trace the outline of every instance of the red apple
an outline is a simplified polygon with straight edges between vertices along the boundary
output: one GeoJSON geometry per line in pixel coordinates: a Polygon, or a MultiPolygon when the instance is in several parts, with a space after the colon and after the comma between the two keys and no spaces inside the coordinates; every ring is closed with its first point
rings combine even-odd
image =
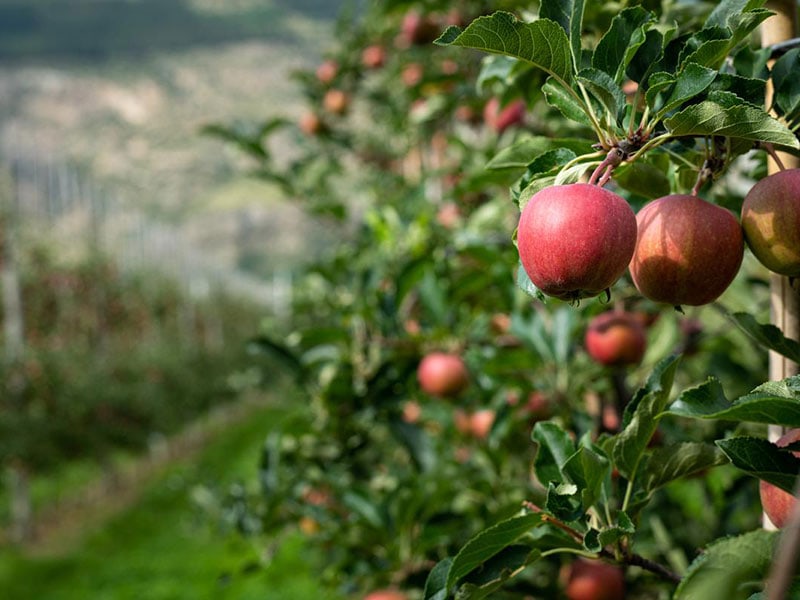
{"type": "Polygon", "coordinates": [[[461,218],[461,214],[458,205],[452,202],[448,202],[441,206],[437,212],[436,217],[436,221],[443,227],[447,229],[453,229],[459,222],[461,218]]]}
{"type": "Polygon", "coordinates": [[[749,247],[758,260],[771,271],[791,277],[800,276],[800,169],[787,169],[773,174],[757,182],[746,195],[742,207],[741,217],[745,238],[749,247]]]}
{"type": "Polygon", "coordinates": [[[339,89],[330,89],[325,94],[323,98],[323,108],[330,113],[338,115],[342,115],[346,113],[349,106],[350,99],[347,93],[339,89]]]}
{"type": "MultiPolygon", "coordinates": [[[[759,492],[763,509],[771,521],[776,527],[781,528],[787,523],[797,499],[793,495],[778,487],[765,481],[761,480],[759,483],[759,492]]],[[[795,428],[788,431],[778,439],[775,443],[778,447],[785,447],[800,440],[800,428],[795,428]]],[[[800,451],[792,452],[796,457],[800,458],[800,451]]]]}
{"type": "Polygon", "coordinates": [[[596,315],[590,322],[585,335],[585,346],[588,353],[593,360],[605,366],[617,366],[634,365],[640,363],[644,355],[646,347],[646,333],[638,318],[631,313],[615,310],[596,315]]]}
{"type": "Polygon", "coordinates": [[[401,79],[406,87],[413,87],[417,85],[422,81],[424,72],[422,64],[416,63],[410,63],[404,67],[401,72],[401,79]]]}
{"type": "Polygon", "coordinates": [[[317,114],[312,112],[306,112],[300,117],[298,125],[302,132],[309,136],[317,136],[324,128],[323,122],[317,114]]]}
{"type": "Polygon", "coordinates": [[[445,397],[456,396],[466,388],[469,382],[469,376],[465,365],[460,356],[441,352],[433,352],[423,358],[418,367],[417,376],[421,389],[432,396],[445,397]]]}
{"type": "Polygon", "coordinates": [[[361,55],[361,61],[363,66],[368,69],[376,69],[381,67],[385,64],[386,54],[384,47],[378,44],[373,44],[364,48],[361,55]]]}
{"type": "Polygon", "coordinates": [[[474,412],[470,418],[470,429],[473,435],[478,439],[485,440],[488,436],[494,423],[496,416],[495,410],[489,409],[482,409],[474,412]]]}
{"type": "Polygon", "coordinates": [[[440,28],[430,17],[426,16],[415,10],[410,10],[403,18],[399,37],[401,45],[405,47],[412,45],[418,45],[430,43],[438,37],[440,28]]]}
{"type": "Polygon", "coordinates": [[[420,404],[412,399],[403,403],[402,416],[403,421],[411,424],[419,422],[422,411],[420,404]]]}
{"type": "Polygon", "coordinates": [[[636,244],[637,227],[634,212],[623,198],[599,186],[577,183],[546,188],[534,194],[523,210],[520,218],[517,239],[521,262],[530,279],[544,294],[569,301],[598,295],[609,288],[626,270],[636,244]]]}
{"type": "Polygon", "coordinates": [[[532,391],[529,395],[525,407],[526,412],[533,418],[539,420],[546,419],[551,416],[553,408],[549,399],[542,391],[532,391]]]}
{"type": "Polygon", "coordinates": [[[383,589],[374,591],[365,596],[363,600],[407,600],[407,596],[403,593],[394,589],[383,589]]]}
{"type": "Polygon", "coordinates": [[[502,108],[498,97],[493,97],[485,104],[483,114],[486,125],[495,130],[498,134],[513,126],[522,124],[524,120],[526,108],[524,100],[520,99],[513,100],[502,108]]]}
{"type": "Polygon", "coordinates": [[[637,214],[638,238],[630,269],[634,284],[642,295],[654,301],[666,303],[674,306],[687,305],[697,306],[712,302],[724,292],[737,274],[743,258],[744,241],[741,226],[730,211],[694,196],[677,194],[664,197],[650,202],[637,214]]]}
{"type": "Polygon", "coordinates": [[[322,83],[326,85],[331,83],[335,79],[339,71],[339,63],[332,59],[326,59],[316,68],[316,78],[322,83]]]}
{"type": "Polygon", "coordinates": [[[619,567],[596,560],[579,559],[572,563],[569,573],[566,588],[566,595],[569,600],[624,600],[625,592],[624,574],[619,567]]]}

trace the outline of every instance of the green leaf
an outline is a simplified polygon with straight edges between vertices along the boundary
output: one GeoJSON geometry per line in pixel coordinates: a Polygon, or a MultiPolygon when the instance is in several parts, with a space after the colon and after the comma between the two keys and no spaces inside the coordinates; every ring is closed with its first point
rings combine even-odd
{"type": "Polygon", "coordinates": [[[453,560],[447,575],[446,589],[448,593],[458,581],[507,547],[512,545],[528,532],[540,524],[542,519],[541,513],[530,513],[513,517],[492,526],[473,537],[458,553],[453,560]]]}
{"type": "Polygon", "coordinates": [[[561,167],[577,157],[573,151],[566,148],[559,148],[548,151],[536,157],[527,167],[528,174],[533,175],[538,175],[550,172],[561,167]]]}
{"type": "Polygon", "coordinates": [[[551,481],[548,486],[545,508],[549,512],[556,516],[560,521],[570,522],[579,520],[584,513],[582,503],[578,491],[578,487],[573,483],[568,483],[557,485],[551,481]]]}
{"type": "Polygon", "coordinates": [[[739,75],[724,73],[719,73],[709,88],[709,99],[713,99],[710,94],[721,91],[730,92],[741,98],[746,102],[758,106],[763,105],[766,87],[766,81],[760,78],[744,77],[739,75]]]}
{"type": "Polygon", "coordinates": [[[765,439],[743,436],[717,441],[716,443],[736,467],[758,478],[773,484],[788,492],[793,493],[797,476],[800,471],[800,459],[794,456],[792,452],[782,449],[765,439]]]}
{"type": "Polygon", "coordinates": [[[663,118],[667,113],[680,105],[704,92],[711,84],[717,76],[717,71],[702,66],[694,63],[688,63],[678,76],[673,87],[671,92],[656,116],[657,120],[663,118]]]}
{"type": "Polygon", "coordinates": [[[581,446],[568,460],[564,467],[564,471],[570,480],[579,486],[581,501],[584,511],[594,505],[602,495],[604,485],[608,480],[611,473],[611,463],[599,448],[594,448],[587,446],[581,446]]]}
{"type": "Polygon", "coordinates": [[[559,110],[563,116],[570,120],[586,126],[591,127],[592,123],[586,112],[585,106],[576,99],[575,95],[568,92],[563,86],[548,79],[542,87],[547,104],[559,110]]]}
{"type": "Polygon", "coordinates": [[[688,107],[663,122],[673,136],[723,136],[770,143],[795,149],[800,149],[800,144],[794,134],[784,125],[769,115],[764,110],[748,105],[735,106],[726,108],[715,102],[705,101],[688,107]]]}
{"type": "Polygon", "coordinates": [[[541,554],[537,549],[531,550],[530,546],[520,545],[513,545],[504,549],[484,563],[464,578],[463,582],[457,589],[454,597],[458,600],[479,600],[488,596],[497,590],[507,581],[527,566],[537,560],[541,554]]]}
{"type": "Polygon", "coordinates": [[[670,182],[665,172],[645,160],[638,160],[632,163],[624,163],[614,170],[613,179],[620,187],[648,199],[652,199],[668,195],[670,191],[670,182]]]}
{"type": "Polygon", "coordinates": [[[797,75],[800,70],[800,48],[795,48],[782,56],[776,61],[772,69],[771,75],[775,91],[774,102],[779,114],[785,116],[787,120],[794,121],[800,114],[800,79],[797,75]]]}
{"type": "Polygon", "coordinates": [[[796,376],[777,382],[768,382],[756,388],[750,393],[739,398],[733,403],[729,402],[723,392],[720,382],[716,379],[710,378],[704,383],[684,391],[670,407],[666,414],[695,418],[754,422],[772,424],[780,424],[790,427],[800,427],[800,376],[796,376]]]}
{"type": "Polygon", "coordinates": [[[769,572],[778,536],[777,532],[757,530],[737,536],[723,539],[710,544],[692,564],[688,572],[675,591],[674,600],[708,600],[712,598],[724,598],[732,600],[748,598],[753,592],[754,585],[761,587],[769,572]]]}
{"type": "Polygon", "coordinates": [[[570,150],[576,155],[592,152],[591,145],[586,140],[574,138],[550,138],[543,136],[533,136],[524,138],[503,149],[489,161],[485,168],[495,170],[522,168],[527,168],[536,157],[548,151],[561,148],[570,150]]]}
{"type": "Polygon", "coordinates": [[[664,38],[661,32],[655,29],[649,29],[646,34],[645,40],[633,56],[627,68],[626,74],[630,80],[638,82],[644,82],[651,71],[663,55],[663,50],[664,38]]]}
{"type": "Polygon", "coordinates": [[[652,453],[643,469],[642,486],[648,493],[675,480],[704,470],[712,467],[727,463],[725,456],[718,448],[710,444],[698,442],[685,442],[656,449],[652,453]]]}
{"type": "Polygon", "coordinates": [[[591,529],[584,537],[584,547],[591,552],[599,552],[604,548],[615,543],[624,538],[635,533],[635,527],[629,516],[624,512],[619,512],[616,525],[598,530],[591,529]]]}
{"type": "Polygon", "coordinates": [[[616,121],[622,113],[623,115],[623,109],[626,105],[626,97],[619,85],[605,72],[593,68],[581,70],[577,76],[577,80],[583,84],[589,92],[599,101],[616,121]]]}
{"type": "Polygon", "coordinates": [[[654,21],[654,15],[639,6],[627,7],[613,18],[610,28],[598,43],[592,56],[592,66],[610,75],[616,83],[621,83],[627,67],[641,45],[645,42],[647,29],[654,21]]]}
{"type": "Polygon", "coordinates": [[[711,26],[690,34],[684,42],[679,54],[679,63],[681,68],[689,62],[695,62],[707,66],[712,66],[715,70],[720,68],[731,44],[732,33],[727,27],[711,26]]]}
{"type": "Polygon", "coordinates": [[[516,281],[518,287],[527,294],[538,299],[544,299],[544,295],[533,283],[530,279],[527,273],[520,262],[518,266],[516,281]]]}
{"type": "Polygon", "coordinates": [[[580,67],[582,26],[584,10],[584,0],[541,0],[538,17],[551,20],[559,24],[564,30],[570,42],[573,60],[573,67],[576,72],[580,67]]]}
{"type": "Polygon", "coordinates": [[[485,57],[481,64],[481,69],[476,81],[476,86],[479,91],[483,91],[487,85],[496,80],[508,85],[513,79],[514,72],[519,63],[517,59],[512,57],[501,55],[494,55],[485,57]]]}
{"type": "Polygon", "coordinates": [[[675,83],[676,79],[672,74],[660,71],[654,73],[648,78],[647,85],[647,89],[645,93],[645,100],[647,104],[652,109],[656,109],[659,95],[675,83]]]}
{"type": "Polygon", "coordinates": [[[621,475],[629,479],[633,477],[645,450],[658,424],[658,416],[666,406],[679,360],[678,356],[671,356],[659,361],[643,387],[638,390],[626,408],[623,422],[624,428],[614,439],[612,454],[614,462],[621,475]]]}
{"type": "Polygon", "coordinates": [[[561,428],[557,423],[550,421],[540,421],[535,424],[532,433],[532,439],[537,445],[537,451],[534,463],[534,469],[539,480],[546,485],[550,482],[560,483],[569,478],[565,476],[564,468],[568,461],[576,451],[574,443],[568,432],[561,428]]]}
{"type": "Polygon", "coordinates": [[[567,86],[571,83],[573,76],[573,61],[570,43],[564,30],[559,24],[547,19],[540,19],[531,23],[524,23],[508,12],[497,12],[492,15],[476,18],[463,32],[459,27],[451,26],[434,42],[439,45],[451,45],[511,56],[530,63],[548,73],[567,86]]]}
{"type": "Polygon", "coordinates": [[[423,600],[446,600],[448,594],[447,581],[447,577],[453,562],[453,557],[447,557],[436,564],[430,572],[425,583],[423,600]]]}

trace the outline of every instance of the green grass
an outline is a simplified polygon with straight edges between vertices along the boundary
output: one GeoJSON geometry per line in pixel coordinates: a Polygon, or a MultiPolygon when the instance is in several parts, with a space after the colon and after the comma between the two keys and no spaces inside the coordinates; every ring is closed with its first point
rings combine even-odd
{"type": "Polygon", "coordinates": [[[102,524],[59,556],[33,557],[6,550],[0,554],[0,586],[2,597],[10,600],[36,598],[55,600],[145,599],[152,600],[217,598],[224,599],[298,600],[314,598],[335,600],[338,596],[317,584],[314,567],[319,558],[300,537],[288,537],[265,567],[260,559],[261,547],[219,527],[192,503],[191,494],[202,486],[220,489],[234,482],[254,480],[261,445],[267,430],[293,414],[285,409],[270,408],[259,412],[244,423],[233,427],[209,445],[194,462],[173,467],[145,490],[137,504],[102,524]]]}

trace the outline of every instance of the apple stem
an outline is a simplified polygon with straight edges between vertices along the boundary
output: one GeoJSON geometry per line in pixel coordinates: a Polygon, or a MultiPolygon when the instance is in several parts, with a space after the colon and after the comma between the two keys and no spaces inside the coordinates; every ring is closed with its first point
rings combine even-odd
{"type": "Polygon", "coordinates": [[[778,153],[776,151],[773,144],[768,142],[764,142],[760,144],[760,145],[774,161],[780,172],[781,171],[785,171],[786,168],[778,153]]]}

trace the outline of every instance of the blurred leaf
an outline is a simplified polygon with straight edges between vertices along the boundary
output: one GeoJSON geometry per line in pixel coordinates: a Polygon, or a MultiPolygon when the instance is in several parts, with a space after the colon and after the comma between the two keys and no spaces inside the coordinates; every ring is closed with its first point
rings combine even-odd
{"type": "Polygon", "coordinates": [[[752,475],[779,487],[789,493],[793,493],[797,476],[800,471],[800,460],[790,451],[782,449],[765,439],[741,436],[715,442],[736,467],[752,475]]]}
{"type": "Polygon", "coordinates": [[[523,536],[541,523],[542,517],[540,513],[531,513],[513,517],[492,526],[476,535],[461,549],[453,560],[448,572],[446,590],[451,590],[456,583],[475,569],[506,548],[512,545],[523,536]]]}
{"type": "Polygon", "coordinates": [[[492,15],[477,18],[462,31],[459,27],[451,26],[435,41],[436,44],[461,46],[515,57],[530,63],[555,77],[565,85],[569,85],[573,75],[573,62],[570,43],[564,30],[555,22],[545,19],[540,19],[531,23],[524,23],[508,12],[497,12],[492,15]]]}
{"type": "Polygon", "coordinates": [[[592,67],[607,73],[616,83],[620,83],[627,68],[640,46],[645,42],[647,29],[654,22],[655,16],[640,6],[632,6],[624,9],[618,14],[614,18],[609,29],[598,42],[592,57],[592,67]]]}
{"type": "Polygon", "coordinates": [[[305,367],[298,356],[284,344],[273,340],[265,336],[261,336],[252,339],[248,345],[248,349],[254,353],[263,353],[277,358],[284,364],[290,368],[298,379],[302,379],[306,373],[305,367]]]}
{"type": "Polygon", "coordinates": [[[371,526],[376,529],[385,530],[388,528],[387,520],[382,513],[381,509],[372,502],[366,494],[363,495],[352,490],[348,490],[342,496],[342,501],[344,505],[354,513],[359,516],[371,526]]]}
{"type": "Polygon", "coordinates": [[[653,451],[643,468],[642,485],[648,493],[677,479],[703,471],[709,468],[727,463],[725,456],[718,448],[710,444],[698,442],[686,442],[658,448],[653,451]]]}
{"type": "Polygon", "coordinates": [[[484,58],[476,83],[477,89],[482,92],[491,82],[498,80],[507,86],[511,82],[513,74],[518,63],[517,59],[509,56],[499,55],[492,55],[484,58]]]}
{"type": "Polygon", "coordinates": [[[539,11],[539,18],[549,19],[559,24],[564,30],[570,42],[574,64],[573,65],[575,71],[579,70],[581,54],[582,27],[584,10],[584,0],[541,0],[539,11]]]}
{"type": "Polygon", "coordinates": [[[621,475],[629,479],[634,476],[647,446],[658,425],[658,416],[666,406],[679,360],[678,356],[671,356],[659,361],[643,387],[638,390],[626,408],[623,423],[624,429],[614,439],[612,454],[614,463],[621,475]]]}
{"type": "Polygon", "coordinates": [[[676,600],[708,600],[712,598],[745,599],[752,593],[754,584],[762,586],[770,568],[778,533],[761,530],[757,530],[745,534],[720,540],[710,544],[692,564],[688,572],[677,588],[673,597],[676,600]]]}
{"type": "Polygon", "coordinates": [[[728,316],[739,328],[756,341],[767,349],[772,350],[795,362],[800,362],[800,343],[784,336],[782,331],[770,323],[763,325],[757,322],[755,318],[749,313],[738,312],[728,316]]]}
{"type": "Polygon", "coordinates": [[[663,122],[673,136],[725,136],[775,144],[795,149],[800,149],[800,143],[792,132],[784,125],[769,115],[764,110],[748,105],[743,105],[726,108],[715,102],[705,101],[688,107],[663,122]]]}
{"type": "Polygon", "coordinates": [[[684,391],[665,413],[693,418],[756,422],[771,424],[780,424],[790,427],[800,427],[800,376],[796,376],[777,382],[768,382],[756,388],[750,393],[737,399],[731,403],[725,396],[720,382],[715,378],[710,378],[702,384],[684,391]]]}
{"type": "Polygon", "coordinates": [[[437,464],[437,457],[435,449],[429,436],[425,430],[416,425],[407,423],[399,420],[394,420],[390,425],[392,432],[395,436],[408,450],[417,468],[423,471],[431,471],[437,464]]]}

